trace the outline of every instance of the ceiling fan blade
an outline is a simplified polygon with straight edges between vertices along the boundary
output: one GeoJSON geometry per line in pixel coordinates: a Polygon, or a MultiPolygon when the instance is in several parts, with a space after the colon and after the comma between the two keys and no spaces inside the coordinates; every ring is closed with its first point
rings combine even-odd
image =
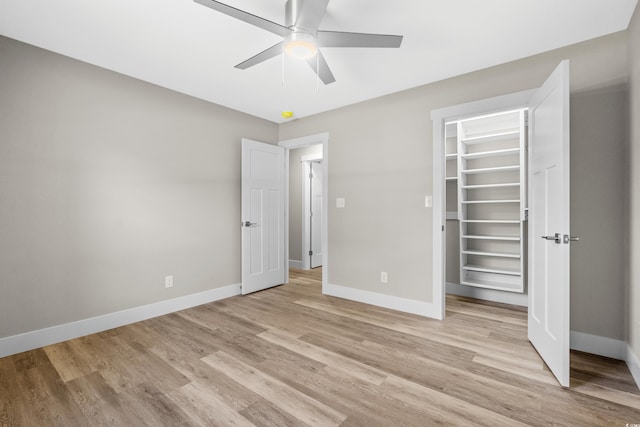
{"type": "Polygon", "coordinates": [[[401,45],[404,36],[394,35],[371,34],[361,33],[340,32],[330,31],[317,31],[317,38],[318,46],[323,47],[344,47],[397,48],[401,45]]]}
{"type": "Polygon", "coordinates": [[[286,7],[287,23],[290,22],[297,29],[301,29],[314,34],[317,30],[326,12],[329,0],[288,0],[286,7]]]}
{"type": "Polygon", "coordinates": [[[310,66],[323,82],[326,85],[330,84],[336,81],[322,53],[318,50],[316,55],[312,58],[308,58],[307,61],[310,66]]]}
{"type": "Polygon", "coordinates": [[[284,26],[249,13],[214,0],[194,0],[195,2],[232,17],[284,37],[292,33],[292,30],[284,26]]]}
{"type": "Polygon", "coordinates": [[[235,68],[242,69],[246,69],[253,66],[279,55],[282,54],[282,43],[279,43],[261,52],[247,60],[235,66],[235,68]]]}

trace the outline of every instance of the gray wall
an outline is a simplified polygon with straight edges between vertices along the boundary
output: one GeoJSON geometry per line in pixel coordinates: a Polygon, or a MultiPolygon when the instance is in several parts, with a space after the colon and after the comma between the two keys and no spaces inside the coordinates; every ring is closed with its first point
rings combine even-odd
{"type": "Polygon", "coordinates": [[[446,220],[446,239],[445,244],[446,254],[445,277],[445,282],[455,284],[460,284],[460,261],[459,222],[456,220],[446,220]]]}
{"type": "Polygon", "coordinates": [[[628,192],[628,83],[571,94],[571,234],[579,236],[581,240],[571,245],[571,330],[625,340],[625,289],[627,280],[628,192]]]}
{"type": "Polygon", "coordinates": [[[302,170],[301,157],[313,154],[322,154],[322,145],[316,145],[312,146],[290,150],[289,167],[289,259],[302,262],[302,238],[303,226],[302,217],[303,213],[302,202],[303,192],[304,188],[302,184],[302,170]]]}
{"type": "Polygon", "coordinates": [[[628,303],[628,341],[636,356],[640,360],[640,6],[637,6],[628,31],[629,37],[630,91],[631,154],[630,158],[631,166],[629,195],[630,193],[630,273],[628,303]]]}
{"type": "Polygon", "coordinates": [[[0,288],[0,338],[240,282],[240,141],[242,137],[277,142],[277,125],[2,37],[0,37],[0,288]],[[176,282],[173,289],[164,289],[164,276],[173,274],[176,282]]]}
{"type": "MultiPolygon", "coordinates": [[[[295,121],[280,126],[280,139],[286,139],[322,132],[330,133],[329,178],[329,283],[429,302],[432,295],[432,228],[432,210],[424,208],[424,196],[432,193],[432,141],[431,110],[467,102],[538,87],[562,59],[571,59],[573,137],[572,142],[572,207],[573,233],[589,237],[572,253],[572,264],[589,266],[623,258],[625,251],[622,224],[612,224],[613,235],[602,235],[601,231],[591,232],[605,222],[610,223],[610,212],[624,209],[624,191],[617,187],[624,178],[623,166],[613,167],[623,154],[625,133],[616,128],[625,124],[616,114],[624,113],[624,88],[628,75],[626,31],[565,48],[295,121]],[[603,113],[603,109],[595,105],[601,98],[612,110],[604,118],[591,116],[603,113]],[[605,136],[594,130],[592,119],[598,123],[606,122],[605,136]],[[334,201],[336,197],[346,197],[346,208],[337,210],[334,201]],[[389,284],[379,284],[379,271],[389,272],[389,284]],[[606,167],[597,167],[602,151],[607,151],[606,167]],[[593,180],[600,180],[603,184],[591,189],[593,180]],[[594,237],[605,239],[589,242],[594,237]],[[605,149],[612,146],[611,154],[605,149]]],[[[624,318],[621,312],[625,293],[624,273],[612,267],[605,270],[610,276],[573,271],[572,286],[572,330],[619,339],[624,337],[624,318]]]]}
{"type": "MultiPolygon", "coordinates": [[[[430,110],[539,86],[562,58],[572,60],[572,232],[584,238],[572,251],[572,330],[617,338],[623,337],[624,268],[617,269],[625,258],[624,220],[624,164],[614,167],[625,155],[625,86],[631,68],[632,117],[637,117],[639,108],[638,10],[628,37],[624,32],[281,125],[277,125],[4,38],[0,38],[0,264],[3,294],[0,300],[0,337],[7,336],[240,282],[239,178],[240,138],[245,137],[271,142],[322,132],[330,132],[329,211],[330,283],[423,301],[431,301],[431,210],[424,208],[424,195],[432,194],[430,110]],[[175,288],[164,290],[164,275],[175,275],[175,288]],[[335,210],[335,197],[346,197],[347,208],[335,210]],[[389,271],[389,284],[379,284],[379,271],[389,271]]],[[[640,355],[640,262],[631,263],[629,340],[640,355]]],[[[640,162],[639,119],[632,123],[631,219],[639,218],[640,162]]],[[[632,226],[630,259],[639,261],[640,231],[632,226]]]]}

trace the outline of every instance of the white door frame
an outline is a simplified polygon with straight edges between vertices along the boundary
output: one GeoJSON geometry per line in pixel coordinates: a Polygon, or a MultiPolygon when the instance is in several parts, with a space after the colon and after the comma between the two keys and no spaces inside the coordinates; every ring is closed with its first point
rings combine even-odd
{"type": "Polygon", "coordinates": [[[535,90],[529,90],[506,95],[453,106],[431,111],[431,116],[433,127],[433,204],[432,227],[433,238],[432,259],[433,272],[432,283],[432,298],[434,310],[434,318],[442,320],[445,316],[445,305],[446,287],[445,274],[446,268],[445,227],[446,223],[445,188],[445,182],[444,178],[445,170],[444,144],[445,140],[445,123],[477,115],[529,107],[531,97],[535,90]]]}
{"type": "Polygon", "coordinates": [[[309,176],[311,172],[310,164],[315,161],[315,162],[322,163],[323,158],[321,153],[301,156],[302,170],[302,185],[303,191],[302,204],[303,204],[301,212],[302,216],[301,220],[302,228],[302,257],[303,269],[308,270],[311,268],[311,261],[308,253],[310,246],[310,230],[311,226],[310,222],[310,213],[311,209],[309,201],[311,197],[310,188],[310,180],[309,176]]]}
{"type": "MultiPolygon", "coordinates": [[[[328,213],[328,165],[329,133],[326,132],[298,138],[280,141],[277,145],[285,148],[285,176],[286,182],[289,182],[289,157],[291,149],[300,148],[320,144],[323,146],[322,153],[323,160],[322,165],[323,175],[322,180],[322,195],[323,199],[322,214],[323,219],[321,232],[322,238],[322,290],[323,295],[328,287],[329,265],[328,258],[328,224],[329,220],[328,213]]],[[[286,202],[285,211],[285,261],[288,268],[289,259],[289,186],[285,185],[285,198],[286,202]]],[[[287,283],[289,278],[287,267],[285,268],[285,277],[287,283]]]]}

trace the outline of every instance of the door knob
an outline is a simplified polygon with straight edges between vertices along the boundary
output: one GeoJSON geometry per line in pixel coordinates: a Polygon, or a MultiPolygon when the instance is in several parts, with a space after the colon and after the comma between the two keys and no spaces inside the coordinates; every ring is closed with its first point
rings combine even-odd
{"type": "Polygon", "coordinates": [[[245,227],[249,227],[257,225],[258,224],[253,222],[247,221],[241,224],[245,227]]]}
{"type": "Polygon", "coordinates": [[[544,239],[553,241],[557,244],[563,243],[561,241],[561,237],[560,233],[556,233],[552,236],[540,236],[544,239]]]}

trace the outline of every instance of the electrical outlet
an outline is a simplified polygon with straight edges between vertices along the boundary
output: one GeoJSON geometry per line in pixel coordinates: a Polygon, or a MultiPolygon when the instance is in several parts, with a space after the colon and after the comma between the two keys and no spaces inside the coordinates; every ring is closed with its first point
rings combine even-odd
{"type": "Polygon", "coordinates": [[[380,275],[380,282],[383,283],[388,283],[388,273],[386,272],[381,272],[380,275]]]}
{"type": "Polygon", "coordinates": [[[165,277],[165,288],[172,288],[174,284],[174,279],[172,275],[165,277]]]}

